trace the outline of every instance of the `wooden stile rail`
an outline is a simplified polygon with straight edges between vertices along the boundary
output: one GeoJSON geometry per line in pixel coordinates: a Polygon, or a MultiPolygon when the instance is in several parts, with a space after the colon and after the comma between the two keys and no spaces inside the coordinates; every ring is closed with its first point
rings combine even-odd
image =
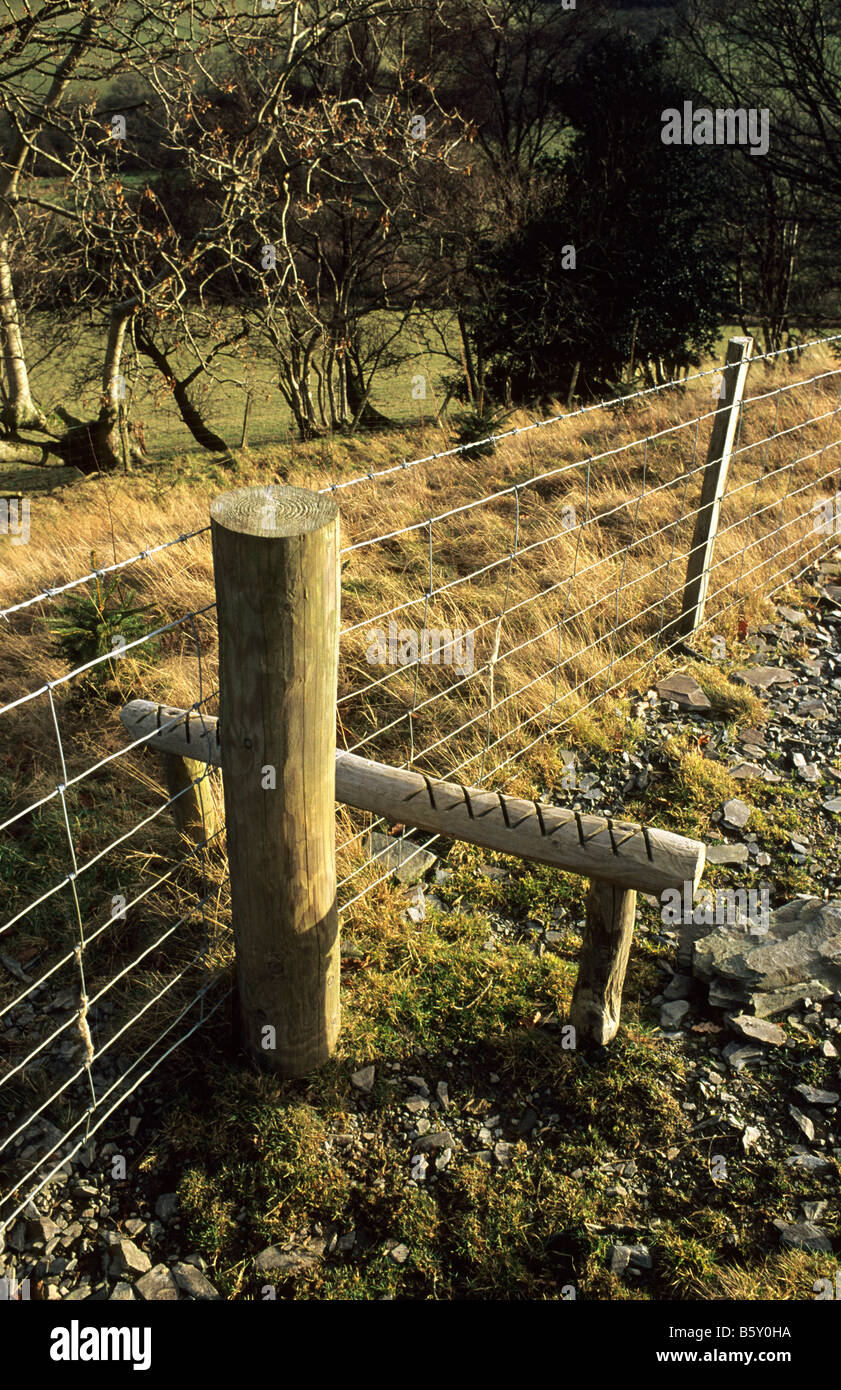
{"type": "MultiPolygon", "coordinates": [[[[429,777],[336,750],[335,800],[393,821],[552,866],[624,888],[643,891],[658,896],[667,889],[682,889],[686,881],[695,888],[704,869],[704,845],[675,833],[568,810],[544,803],[429,777]]],[[[137,699],[123,708],[119,718],[133,738],[145,737],[156,750],[221,767],[220,721],[211,716],[137,699]]]]}
{"type": "MultiPolygon", "coordinates": [[[[335,892],[335,800],[392,821],[581,874],[589,880],[583,943],[570,1017],[578,1038],[604,1045],[615,1036],[619,1023],[622,987],[632,940],[637,890],[659,896],[667,889],[694,890],[704,869],[705,846],[677,834],[581,813],[392,767],[335,749],[335,722],[339,601],[337,508],[324,496],[289,487],[239,488],[213,501],[211,513],[220,645],[220,718],[137,699],[121,710],[121,721],[134,740],[144,738],[168,760],[167,785],[181,790],[190,779],[173,774],[172,759],[222,768],[242,1039],[249,1054],[285,1076],[304,1076],[332,1055],[339,1029],[339,931],[335,892]]],[[[177,811],[179,828],[196,836],[204,817],[199,805],[177,811]]]]}

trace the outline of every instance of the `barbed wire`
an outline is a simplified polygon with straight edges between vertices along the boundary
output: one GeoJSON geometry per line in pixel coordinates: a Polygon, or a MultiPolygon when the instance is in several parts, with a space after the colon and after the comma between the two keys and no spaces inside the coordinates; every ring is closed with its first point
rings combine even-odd
{"type": "Polygon", "coordinates": [[[209,532],[210,523],[192,532],[183,533],[167,541],[151,546],[124,560],[96,568],[80,578],[42,590],[39,594],[18,603],[10,605],[0,610],[0,618],[8,619],[11,614],[19,612],[45,600],[51,600],[68,591],[139,562],[176,545],[181,544],[209,532]]]}

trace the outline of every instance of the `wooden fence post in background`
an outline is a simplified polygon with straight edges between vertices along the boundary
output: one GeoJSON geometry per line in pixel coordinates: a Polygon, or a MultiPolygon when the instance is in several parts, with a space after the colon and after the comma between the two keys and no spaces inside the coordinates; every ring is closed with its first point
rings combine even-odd
{"type": "Polygon", "coordinates": [[[252,392],[247,391],[241,430],[240,450],[246,448],[247,439],[248,423],[252,399],[252,392]]]}
{"type": "Polygon", "coordinates": [[[619,1027],[622,992],[633,936],[637,893],[606,882],[590,880],[586,900],[584,933],[578,973],[571,1004],[570,1020],[576,1030],[576,1040],[606,1045],[614,1038],[619,1027]]]}
{"type": "Polygon", "coordinates": [[[748,336],[729,339],[718,408],[714,420],[710,439],[699,507],[696,515],[692,544],[688,560],[681,614],[666,630],[665,636],[672,641],[691,637],[702,623],[709,584],[721,503],[724,492],[753,342],[748,336]]]}
{"type": "Polygon", "coordinates": [[[210,507],[218,618],[221,753],[242,1043],[251,1057],[285,1077],[303,1076],[326,1061],[335,1048],[339,1027],[340,954],[335,879],[335,736],[339,619],[339,522],[336,504],[323,495],[296,488],[272,486],[239,489],[217,497],[210,507]]]}

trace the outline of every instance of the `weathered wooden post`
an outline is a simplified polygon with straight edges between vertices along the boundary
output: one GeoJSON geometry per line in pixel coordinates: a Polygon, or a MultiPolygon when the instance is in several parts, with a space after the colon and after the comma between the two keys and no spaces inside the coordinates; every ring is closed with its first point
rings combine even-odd
{"type": "Polygon", "coordinates": [[[681,614],[667,629],[665,634],[669,640],[691,637],[703,621],[721,505],[726,485],[729,466],[754,339],[747,337],[733,337],[728,343],[719,404],[714,418],[691,548],[688,559],[681,614]]]}
{"type": "Polygon", "coordinates": [[[570,1019],[580,1040],[605,1045],[616,1036],[620,1020],[622,990],[633,937],[637,892],[606,882],[591,879],[586,897],[584,933],[578,973],[571,1005],[570,1019]]]}
{"type": "Polygon", "coordinates": [[[210,507],[218,617],[221,753],[242,1043],[253,1058],[284,1076],[302,1076],[324,1063],[334,1050],[339,1030],[340,955],[335,880],[335,725],[339,622],[339,518],[335,502],[315,492],[275,485],[240,489],[219,496],[210,507]]]}
{"type": "Polygon", "coordinates": [[[202,845],[216,833],[218,826],[217,816],[210,785],[211,771],[203,762],[166,752],[160,755],[174,822],[179,832],[196,845],[202,845]]]}

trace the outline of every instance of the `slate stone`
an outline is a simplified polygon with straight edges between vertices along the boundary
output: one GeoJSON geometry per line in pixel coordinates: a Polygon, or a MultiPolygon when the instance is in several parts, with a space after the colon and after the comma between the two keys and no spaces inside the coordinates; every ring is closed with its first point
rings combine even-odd
{"type": "Polygon", "coordinates": [[[172,1267],[172,1274],[179,1288],[186,1294],[200,1300],[220,1300],[221,1296],[211,1283],[199,1269],[190,1264],[179,1262],[172,1267]]]}
{"type": "Polygon", "coordinates": [[[14,1250],[20,1253],[26,1248],[27,1230],[26,1225],[23,1221],[19,1221],[7,1232],[6,1239],[9,1247],[14,1250]]]}
{"type": "Polygon", "coordinates": [[[52,1220],[44,1216],[27,1224],[27,1238],[30,1243],[37,1241],[47,1243],[59,1234],[61,1228],[52,1220]]]}
{"type": "Polygon", "coordinates": [[[820,1200],[816,1201],[805,1201],[801,1203],[801,1209],[806,1220],[810,1222],[817,1222],[822,1218],[827,1206],[826,1200],[820,1200]]]}
{"type": "Polygon", "coordinates": [[[370,1093],[373,1088],[375,1080],[375,1065],[369,1065],[359,1070],[351,1075],[351,1082],[354,1087],[364,1093],[370,1093]]]}
{"type": "Polygon", "coordinates": [[[816,1136],[815,1131],[815,1126],[812,1120],[800,1110],[795,1107],[790,1105],[788,1109],[790,1116],[809,1142],[814,1142],[816,1136]]]}
{"type": "Polygon", "coordinates": [[[690,1009],[688,1001],[684,999],[676,999],[663,1005],[660,1014],[660,1023],[662,1028],[667,1029],[677,1028],[690,1009]]]}
{"type": "Polygon", "coordinates": [[[642,1244],[636,1244],[632,1245],[617,1243],[610,1248],[611,1270],[617,1273],[624,1272],[629,1264],[641,1269],[651,1270],[654,1265],[648,1247],[642,1244]]]}
{"type": "Polygon", "coordinates": [[[764,776],[764,771],[762,767],[755,762],[741,761],[729,768],[729,775],[738,780],[751,780],[764,776]]]}
{"type": "Polygon", "coordinates": [[[822,779],[822,775],[817,765],[813,762],[808,762],[802,753],[795,751],[792,755],[792,762],[799,778],[813,784],[820,782],[822,779]]]}
{"type": "Polygon", "coordinates": [[[753,936],[735,927],[720,927],[696,940],[692,957],[693,974],[711,986],[716,985],[750,1005],[754,1014],[761,1018],[772,1017],[807,998],[817,1001],[828,998],[841,987],[841,901],[800,897],[770,912],[767,932],[753,936]]]}
{"type": "Polygon", "coordinates": [[[647,1246],[643,1244],[636,1244],[631,1247],[631,1264],[643,1269],[653,1269],[653,1259],[647,1246]]]}
{"type": "Polygon", "coordinates": [[[690,996],[695,986],[694,978],[690,975],[675,973],[663,991],[662,998],[666,1001],[682,1000],[690,996]]]}
{"type": "Polygon", "coordinates": [[[785,1160],[787,1165],[805,1171],[815,1173],[825,1171],[830,1165],[830,1161],[821,1155],[809,1154],[795,1154],[785,1160]]]}
{"type": "Polygon", "coordinates": [[[734,1044],[728,1044],[722,1050],[722,1055],[731,1067],[738,1072],[750,1064],[760,1062],[763,1058],[763,1054],[759,1048],[734,1044]]]}
{"type": "Polygon", "coordinates": [[[824,701],[820,699],[805,699],[798,702],[797,711],[798,715],[808,715],[812,717],[821,717],[829,712],[824,701]]]}
{"type": "Polygon", "coordinates": [[[759,1141],[761,1137],[761,1132],[758,1127],[747,1125],[742,1132],[741,1137],[741,1143],[743,1151],[747,1154],[754,1150],[758,1150],[761,1154],[761,1149],[759,1149],[759,1141]]]}
{"type": "Polygon", "coordinates": [[[722,810],[722,823],[726,829],[739,830],[745,827],[750,817],[750,807],[736,797],[724,803],[722,810]]]}
{"type": "Polygon", "coordinates": [[[401,882],[407,885],[415,884],[438,862],[437,856],[407,840],[384,835],[378,832],[371,832],[368,838],[368,851],[381,872],[388,872],[401,882]]]}
{"type": "Polygon", "coordinates": [[[418,924],[426,920],[426,899],[422,887],[419,883],[406,890],[406,899],[408,903],[406,913],[410,921],[418,924]]]}
{"type": "Polygon", "coordinates": [[[738,739],[739,744],[757,748],[761,751],[765,752],[765,730],[752,727],[744,730],[739,734],[738,739]]]}
{"type": "Polygon", "coordinates": [[[676,702],[681,709],[691,711],[707,711],[711,709],[711,702],[695,679],[688,674],[675,672],[656,684],[657,693],[661,700],[676,702]]]}
{"type": "Polygon", "coordinates": [[[816,1088],[804,1083],[798,1085],[794,1088],[807,1104],[814,1105],[833,1106],[839,1102],[839,1093],[816,1088]]]}
{"type": "Polygon", "coordinates": [[[832,1245],[825,1233],[811,1222],[787,1223],[777,1218],[773,1223],[779,1234],[781,1244],[786,1248],[811,1251],[832,1253],[832,1245]]]}
{"type": "Polygon", "coordinates": [[[774,1046],[780,1046],[784,1044],[787,1038],[785,1031],[779,1026],[766,1019],[756,1018],[749,1015],[728,1015],[727,1020],[728,1024],[744,1038],[774,1046]]]}
{"type": "Polygon", "coordinates": [[[413,1152],[418,1153],[432,1152],[436,1150],[451,1149],[456,1148],[456,1141],[449,1130],[443,1129],[420,1136],[413,1145],[413,1152]]]}
{"type": "Polygon", "coordinates": [[[134,1242],[128,1239],[120,1239],[111,1246],[111,1257],[110,1268],[112,1273],[144,1274],[152,1269],[151,1261],[148,1255],[137,1247],[134,1242]]]}
{"type": "Polygon", "coordinates": [[[537,1113],[531,1106],[527,1106],[524,1110],[517,1124],[516,1131],[518,1134],[523,1135],[530,1133],[536,1126],[539,1118],[537,1113]]]}
{"type": "Polygon", "coordinates": [[[178,1210],[179,1205],[179,1201],[176,1193],[170,1192],[161,1194],[156,1198],[155,1208],[156,1216],[163,1222],[167,1222],[175,1216],[178,1210]]]}
{"type": "Polygon", "coordinates": [[[135,1290],[145,1301],[177,1301],[179,1297],[178,1286],[171,1272],[166,1264],[160,1263],[140,1278],[135,1285],[135,1290]]]}
{"type": "Polygon", "coordinates": [[[740,865],[746,863],[749,857],[749,851],[747,845],[736,843],[731,844],[724,842],[706,846],[706,856],[708,863],[715,865],[740,865]]]}
{"type": "Polygon", "coordinates": [[[760,666],[736,670],[733,674],[733,679],[739,683],[746,684],[755,691],[764,692],[776,684],[789,684],[795,682],[797,678],[792,672],[777,667],[760,666]]]}
{"type": "Polygon", "coordinates": [[[305,1248],[296,1248],[285,1245],[275,1245],[268,1247],[258,1254],[255,1260],[255,1269],[261,1273],[276,1271],[287,1274],[300,1272],[315,1265],[324,1249],[319,1250],[316,1243],[312,1242],[305,1248]]]}
{"type": "Polygon", "coordinates": [[[135,1301],[135,1296],[132,1286],[128,1283],[120,1280],[114,1287],[109,1297],[109,1301],[135,1301]]]}

